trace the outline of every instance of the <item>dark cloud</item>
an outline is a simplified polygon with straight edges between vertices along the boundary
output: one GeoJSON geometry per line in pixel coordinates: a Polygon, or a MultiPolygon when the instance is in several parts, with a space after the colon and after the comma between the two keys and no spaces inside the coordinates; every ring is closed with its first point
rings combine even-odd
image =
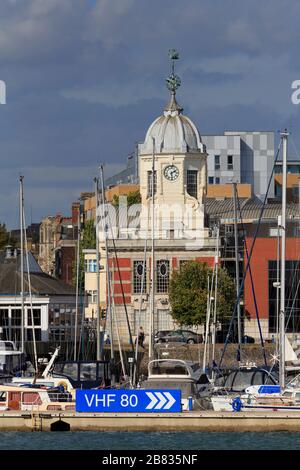
{"type": "Polygon", "coordinates": [[[163,79],[169,74],[168,48],[179,48],[181,58],[177,67],[183,83],[177,98],[203,133],[219,133],[232,129],[250,129],[277,130],[287,125],[292,128],[294,140],[298,146],[299,109],[291,101],[291,82],[300,78],[300,64],[298,55],[300,3],[295,0],[244,0],[189,0],[185,2],[178,0],[61,0],[2,0],[0,4],[0,78],[7,83],[7,106],[0,106],[1,169],[0,176],[0,219],[12,226],[17,225],[18,175],[25,174],[26,204],[32,208],[34,219],[59,211],[68,212],[72,199],[77,199],[81,191],[92,189],[92,179],[100,162],[107,162],[106,173],[111,174],[120,167],[138,140],[142,140],[150,123],[161,111],[168,98],[163,79]]]}

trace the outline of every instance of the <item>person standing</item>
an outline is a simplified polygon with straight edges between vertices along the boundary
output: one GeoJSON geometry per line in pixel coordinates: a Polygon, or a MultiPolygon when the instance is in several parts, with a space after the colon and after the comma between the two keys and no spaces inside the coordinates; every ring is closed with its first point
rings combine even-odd
{"type": "Polygon", "coordinates": [[[139,345],[144,348],[144,344],[145,334],[142,326],[141,326],[139,331],[138,340],[138,345],[139,345]]]}

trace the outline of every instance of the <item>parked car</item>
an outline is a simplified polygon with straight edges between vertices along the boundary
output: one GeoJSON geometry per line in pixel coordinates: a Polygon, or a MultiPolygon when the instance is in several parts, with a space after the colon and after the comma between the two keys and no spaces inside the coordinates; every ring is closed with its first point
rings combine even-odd
{"type": "Polygon", "coordinates": [[[159,331],[155,334],[154,339],[155,343],[177,342],[181,342],[190,344],[203,343],[203,335],[187,330],[162,330],[164,331],[159,331]]]}
{"type": "Polygon", "coordinates": [[[244,335],[242,339],[242,343],[255,343],[255,339],[253,337],[246,335],[244,335]]]}

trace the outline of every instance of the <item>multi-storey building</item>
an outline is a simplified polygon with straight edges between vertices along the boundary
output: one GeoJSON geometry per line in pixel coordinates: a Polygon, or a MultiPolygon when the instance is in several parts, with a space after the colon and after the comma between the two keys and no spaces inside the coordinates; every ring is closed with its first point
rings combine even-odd
{"type": "Polygon", "coordinates": [[[72,217],[65,217],[60,214],[53,216],[49,216],[43,219],[40,225],[40,235],[39,254],[38,261],[43,271],[49,275],[53,275],[58,278],[69,284],[73,284],[74,272],[74,266],[76,254],[76,250],[78,235],[78,219],[80,216],[80,203],[72,203],[72,217]]]}
{"type": "Polygon", "coordinates": [[[253,132],[243,131],[239,132],[233,131],[227,131],[222,135],[207,135],[202,137],[207,149],[208,179],[208,184],[225,184],[233,181],[237,183],[248,184],[252,185],[253,194],[259,198],[263,198],[266,193],[270,177],[272,180],[268,195],[271,199],[274,195],[274,187],[272,171],[274,164],[274,132],[267,132],[257,131],[253,132]]]}

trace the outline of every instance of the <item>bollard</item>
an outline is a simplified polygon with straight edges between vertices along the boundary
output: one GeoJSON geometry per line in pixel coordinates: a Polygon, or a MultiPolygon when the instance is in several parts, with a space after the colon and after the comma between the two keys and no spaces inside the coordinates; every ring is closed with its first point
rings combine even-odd
{"type": "Polygon", "coordinates": [[[191,411],[193,408],[193,400],[192,396],[189,396],[188,399],[188,411],[191,411]]]}

